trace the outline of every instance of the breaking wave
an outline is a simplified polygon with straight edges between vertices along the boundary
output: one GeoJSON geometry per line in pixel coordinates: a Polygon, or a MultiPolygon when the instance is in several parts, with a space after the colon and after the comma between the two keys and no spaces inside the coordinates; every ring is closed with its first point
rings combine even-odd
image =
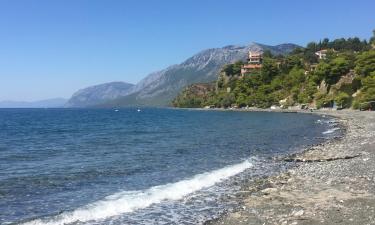
{"type": "Polygon", "coordinates": [[[322,134],[329,134],[333,133],[341,128],[335,127],[335,128],[329,129],[326,131],[322,132],[322,134]]]}
{"type": "Polygon", "coordinates": [[[145,190],[135,191],[124,191],[106,197],[106,198],[79,208],[73,211],[65,212],[49,218],[37,219],[23,223],[25,225],[58,225],[69,224],[77,222],[84,222],[102,220],[123,214],[132,212],[138,209],[146,208],[154,204],[160,203],[167,200],[178,200],[192,193],[211,186],[223,181],[252,167],[253,165],[249,159],[240,163],[212,171],[196,175],[191,178],[174,183],[171,183],[163,185],[155,186],[145,190]]]}

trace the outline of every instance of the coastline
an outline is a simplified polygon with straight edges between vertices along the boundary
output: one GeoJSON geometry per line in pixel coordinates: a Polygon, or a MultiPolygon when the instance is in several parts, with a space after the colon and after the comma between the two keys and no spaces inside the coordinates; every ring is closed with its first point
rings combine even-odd
{"type": "MultiPolygon", "coordinates": [[[[295,113],[309,113],[335,117],[345,129],[344,137],[332,139],[293,155],[277,160],[292,161],[296,162],[296,166],[278,175],[260,179],[244,185],[239,206],[235,211],[229,212],[214,220],[206,221],[204,225],[215,225],[224,224],[228,225],[247,224],[337,224],[375,224],[375,112],[364,112],[350,110],[334,111],[316,111],[312,112],[300,110],[302,111],[287,111],[295,113]]],[[[279,110],[237,110],[241,111],[259,111],[274,112],[279,110]]],[[[215,109],[202,109],[206,110],[217,110],[215,109]]]]}

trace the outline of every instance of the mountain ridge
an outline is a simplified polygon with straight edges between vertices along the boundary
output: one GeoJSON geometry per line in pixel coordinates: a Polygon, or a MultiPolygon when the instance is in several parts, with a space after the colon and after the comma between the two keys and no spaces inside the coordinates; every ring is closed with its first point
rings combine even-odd
{"type": "Polygon", "coordinates": [[[47,99],[35,101],[12,101],[8,100],[4,101],[0,101],[0,108],[59,108],[64,106],[64,105],[68,100],[69,99],[61,98],[50,98],[52,99],[47,99]]]}
{"type": "Polygon", "coordinates": [[[81,89],[74,93],[70,99],[69,99],[65,105],[65,107],[89,107],[108,101],[115,99],[121,96],[125,96],[128,92],[130,88],[134,86],[134,84],[124,82],[116,81],[114,82],[110,82],[91,86],[81,89]]]}
{"type": "Polygon", "coordinates": [[[223,65],[240,60],[246,60],[247,56],[249,50],[256,51],[263,51],[270,50],[272,54],[285,54],[300,46],[289,43],[272,46],[256,43],[252,43],[246,46],[230,45],[219,48],[212,48],[201,51],[179,64],[173,65],[163,70],[152,73],[135,85],[133,90],[128,95],[107,103],[101,106],[118,107],[118,106],[139,105],[167,106],[183,87],[194,83],[207,82],[216,80],[218,72],[223,65]]]}
{"type": "Polygon", "coordinates": [[[272,46],[253,42],[248,45],[228,45],[221,48],[211,48],[203,50],[185,60],[179,64],[172,65],[162,70],[151,73],[136,84],[128,89],[126,93],[118,98],[112,99],[108,101],[104,101],[92,106],[97,107],[112,107],[135,106],[147,105],[148,106],[168,106],[174,97],[186,86],[195,83],[208,82],[216,80],[220,68],[226,64],[232,63],[239,60],[246,60],[249,51],[265,51],[269,50],[273,55],[286,54],[299,47],[298,45],[288,43],[272,46]]]}

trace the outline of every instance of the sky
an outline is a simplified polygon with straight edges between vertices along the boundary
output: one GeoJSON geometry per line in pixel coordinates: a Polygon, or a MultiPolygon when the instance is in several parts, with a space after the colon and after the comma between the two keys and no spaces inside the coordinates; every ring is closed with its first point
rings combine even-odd
{"type": "Polygon", "coordinates": [[[181,62],[200,51],[208,48],[221,47],[232,44],[247,44],[254,42],[272,45],[284,43],[295,43],[303,46],[312,41],[318,41],[326,37],[331,39],[356,36],[362,39],[371,37],[375,24],[375,0],[314,0],[310,1],[292,0],[176,0],[10,0],[0,0],[0,100],[31,101],[59,97],[69,98],[76,90],[92,85],[114,81],[121,81],[136,83],[150,73],[181,62]]]}

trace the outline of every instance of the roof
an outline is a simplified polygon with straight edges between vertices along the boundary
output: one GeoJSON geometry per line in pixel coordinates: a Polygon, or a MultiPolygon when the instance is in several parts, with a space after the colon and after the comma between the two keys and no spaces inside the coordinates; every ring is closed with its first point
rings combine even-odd
{"type": "Polygon", "coordinates": [[[261,52],[249,51],[249,55],[254,56],[260,56],[263,54],[261,52]]]}
{"type": "Polygon", "coordinates": [[[317,53],[327,53],[328,50],[327,49],[323,49],[316,52],[317,53]]]}

